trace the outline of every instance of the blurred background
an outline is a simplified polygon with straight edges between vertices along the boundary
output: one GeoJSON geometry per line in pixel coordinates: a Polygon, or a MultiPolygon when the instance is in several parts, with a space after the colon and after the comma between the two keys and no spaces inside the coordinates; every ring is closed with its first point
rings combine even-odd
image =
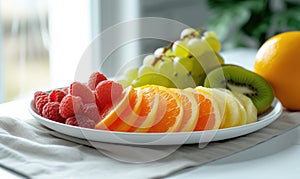
{"type": "MultiPolygon", "coordinates": [[[[216,32],[223,44],[222,51],[246,48],[257,50],[262,43],[271,36],[281,32],[300,29],[300,0],[174,0],[153,0],[149,1],[143,0],[91,0],[81,1],[63,0],[59,1],[51,0],[0,0],[0,103],[32,95],[34,91],[48,89],[65,86],[74,81],[74,75],[79,61],[87,46],[104,30],[118,23],[141,17],[161,17],[175,20],[194,28],[202,27],[216,32]]],[[[120,48],[111,58],[116,59],[112,67],[122,60],[141,54],[151,53],[156,49],[167,44],[168,42],[146,39],[137,44],[133,43],[120,48]]],[[[169,33],[174,36],[174,40],[179,39],[179,34],[169,33]]]]}

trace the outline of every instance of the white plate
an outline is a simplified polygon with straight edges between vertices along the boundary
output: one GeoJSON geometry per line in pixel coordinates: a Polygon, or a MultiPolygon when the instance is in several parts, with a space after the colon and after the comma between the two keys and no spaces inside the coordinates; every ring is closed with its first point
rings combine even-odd
{"type": "Polygon", "coordinates": [[[111,131],[90,129],[72,126],[52,121],[38,115],[33,107],[33,102],[31,102],[29,110],[32,115],[42,124],[51,129],[57,132],[67,135],[91,141],[113,143],[121,144],[140,145],[178,145],[187,144],[204,143],[232,138],[237,137],[254,132],[260,129],[265,127],[276,120],[280,116],[282,112],[283,108],[280,102],[276,99],[275,99],[270,109],[263,114],[259,116],[257,122],[241,126],[229,128],[214,130],[194,132],[187,132],[165,133],[147,133],[117,132],[111,131]]]}

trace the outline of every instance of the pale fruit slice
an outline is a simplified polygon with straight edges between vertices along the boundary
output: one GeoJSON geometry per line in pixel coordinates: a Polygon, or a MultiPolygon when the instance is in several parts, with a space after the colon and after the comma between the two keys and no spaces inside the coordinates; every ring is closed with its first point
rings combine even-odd
{"type": "Polygon", "coordinates": [[[198,104],[193,93],[189,91],[186,91],[178,89],[173,88],[172,90],[176,93],[181,101],[181,103],[183,107],[183,114],[182,121],[177,130],[175,131],[180,132],[188,132],[193,131],[197,122],[199,113],[198,106],[198,104]]]}
{"type": "Polygon", "coordinates": [[[224,90],[222,90],[214,88],[209,88],[198,86],[200,87],[196,87],[196,90],[208,95],[213,99],[215,100],[219,109],[221,118],[221,123],[219,127],[220,128],[226,128],[236,126],[240,124],[241,112],[241,107],[237,100],[224,90]]]}
{"type": "Polygon", "coordinates": [[[129,99],[130,93],[133,93],[134,91],[132,87],[130,85],[129,87],[125,89],[123,93],[124,93],[123,98],[120,100],[121,101],[114,106],[113,106],[111,111],[106,115],[104,119],[102,119],[97,125],[96,123],[95,129],[106,130],[110,129],[108,127],[112,125],[119,117],[125,117],[121,115],[124,110],[129,106],[129,99]]]}
{"type": "Polygon", "coordinates": [[[257,109],[250,98],[240,93],[234,92],[233,91],[233,95],[237,97],[237,98],[242,104],[246,110],[247,115],[247,119],[246,124],[252,123],[257,121],[257,111],[258,113],[257,109]]]}
{"type": "Polygon", "coordinates": [[[247,110],[245,108],[242,104],[232,92],[226,89],[215,89],[217,90],[224,91],[228,97],[227,99],[229,99],[228,102],[228,106],[229,106],[231,111],[237,111],[239,112],[235,119],[237,119],[236,122],[237,123],[231,123],[226,125],[226,127],[231,127],[238,126],[246,124],[248,116],[247,114],[247,110]],[[236,102],[233,102],[234,101],[236,102]]]}
{"type": "Polygon", "coordinates": [[[217,101],[213,99],[211,94],[210,89],[204,89],[204,91],[199,90],[192,88],[188,88],[184,91],[189,91],[193,93],[195,97],[198,104],[198,107],[199,113],[196,125],[194,129],[194,131],[200,131],[205,130],[218,129],[221,123],[222,119],[218,105],[217,101]]]}

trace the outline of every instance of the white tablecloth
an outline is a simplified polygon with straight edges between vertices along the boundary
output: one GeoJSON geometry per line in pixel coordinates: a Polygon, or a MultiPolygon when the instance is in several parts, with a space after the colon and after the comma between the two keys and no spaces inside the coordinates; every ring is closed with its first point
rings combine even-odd
{"type": "Polygon", "coordinates": [[[159,160],[143,163],[148,157],[142,154],[148,153],[160,155],[173,149],[169,146],[143,147],[127,146],[111,144],[99,143],[98,150],[88,146],[89,145],[85,140],[81,140],[56,133],[44,127],[31,117],[27,111],[29,101],[14,102],[0,105],[0,147],[0,164],[30,177],[37,178],[132,178],[142,178],[173,177],[187,168],[203,165],[216,160],[224,158],[248,149],[267,141],[296,127],[300,124],[300,113],[296,112],[284,112],[280,119],[263,129],[251,134],[230,140],[211,143],[204,148],[199,148],[198,145],[184,145],[171,154],[159,160]],[[119,159],[127,159],[125,161],[134,161],[129,163],[120,161],[119,159]],[[140,160],[142,163],[135,163],[140,160]]]}

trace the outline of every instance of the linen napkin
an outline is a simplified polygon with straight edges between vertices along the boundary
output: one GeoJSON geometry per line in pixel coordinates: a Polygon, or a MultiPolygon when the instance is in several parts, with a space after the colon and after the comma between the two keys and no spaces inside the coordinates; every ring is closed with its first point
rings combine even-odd
{"type": "Polygon", "coordinates": [[[300,113],[284,111],[280,118],[268,126],[256,132],[247,135],[232,139],[209,143],[206,147],[202,148],[198,145],[168,146],[133,146],[103,143],[91,143],[85,140],[80,139],[64,135],[53,131],[41,125],[33,119],[27,120],[9,117],[0,117],[0,164],[31,178],[155,178],[166,177],[171,175],[186,168],[198,166],[226,157],[238,152],[245,150],[270,139],[294,128],[300,124],[300,113]]]}

